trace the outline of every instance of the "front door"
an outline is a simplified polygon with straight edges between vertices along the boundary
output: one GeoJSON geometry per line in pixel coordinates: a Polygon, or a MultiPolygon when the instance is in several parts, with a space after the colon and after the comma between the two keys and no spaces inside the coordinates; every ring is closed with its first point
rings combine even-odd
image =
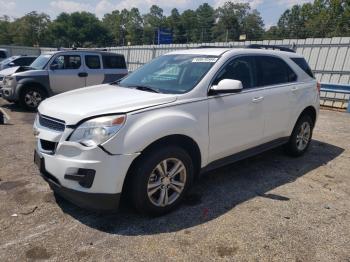
{"type": "Polygon", "coordinates": [[[253,57],[244,56],[232,59],[219,73],[213,83],[215,86],[220,80],[227,79],[231,79],[240,80],[243,85],[243,89],[240,93],[216,95],[209,97],[209,135],[210,139],[209,148],[209,160],[210,162],[250,148],[260,144],[263,137],[264,120],[263,113],[263,90],[255,89],[256,85],[256,78],[255,61],[253,57]]]}
{"type": "Polygon", "coordinates": [[[59,54],[52,62],[48,69],[49,71],[50,86],[54,94],[56,94],[64,92],[83,87],[86,85],[86,78],[87,74],[84,67],[82,63],[82,58],[80,54],[59,54]]]}

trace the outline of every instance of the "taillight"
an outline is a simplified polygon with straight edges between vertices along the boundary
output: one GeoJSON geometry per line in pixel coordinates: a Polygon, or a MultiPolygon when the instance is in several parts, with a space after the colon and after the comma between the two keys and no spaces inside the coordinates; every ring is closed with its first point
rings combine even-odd
{"type": "Polygon", "coordinates": [[[317,82],[317,88],[319,95],[320,93],[321,87],[321,83],[319,82],[317,82]]]}

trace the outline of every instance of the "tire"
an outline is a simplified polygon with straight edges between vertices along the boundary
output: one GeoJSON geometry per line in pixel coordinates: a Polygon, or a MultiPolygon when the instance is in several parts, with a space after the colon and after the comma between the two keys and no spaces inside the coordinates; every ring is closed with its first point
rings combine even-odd
{"type": "Polygon", "coordinates": [[[296,157],[303,155],[306,152],[309,147],[310,143],[312,139],[312,136],[314,124],[311,117],[309,115],[305,114],[298,119],[298,120],[295,126],[287,144],[286,145],[286,152],[290,155],[296,157]]]}
{"type": "Polygon", "coordinates": [[[168,146],[158,149],[151,150],[145,153],[137,162],[131,173],[131,180],[129,186],[130,193],[129,196],[134,206],[138,212],[150,215],[161,215],[169,212],[178,206],[192,184],[194,176],[194,172],[193,161],[187,152],[182,148],[175,146],[168,146]],[[174,167],[178,167],[177,171],[173,177],[170,174],[174,167]],[[164,166],[164,162],[166,162],[166,167],[164,166]]]}
{"type": "Polygon", "coordinates": [[[47,97],[46,93],[42,88],[36,87],[26,87],[20,94],[19,101],[19,105],[20,103],[21,107],[29,111],[35,111],[41,102],[47,97]]]}

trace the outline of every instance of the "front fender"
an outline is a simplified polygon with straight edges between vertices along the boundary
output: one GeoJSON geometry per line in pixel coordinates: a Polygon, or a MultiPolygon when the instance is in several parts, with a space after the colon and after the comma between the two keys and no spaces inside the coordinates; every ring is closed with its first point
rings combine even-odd
{"type": "Polygon", "coordinates": [[[207,164],[209,139],[208,132],[208,105],[206,100],[202,101],[156,109],[145,112],[132,114],[127,116],[127,120],[125,125],[122,129],[120,133],[103,145],[105,149],[114,154],[131,154],[141,152],[149,145],[164,137],[174,135],[183,135],[189,137],[197,143],[201,153],[202,165],[207,164]]]}
{"type": "Polygon", "coordinates": [[[42,76],[37,76],[29,78],[20,78],[17,80],[17,84],[15,92],[17,97],[19,97],[19,95],[22,89],[26,86],[34,86],[39,87],[45,89],[45,90],[49,96],[53,95],[51,89],[50,90],[49,76],[44,75],[42,76]]]}

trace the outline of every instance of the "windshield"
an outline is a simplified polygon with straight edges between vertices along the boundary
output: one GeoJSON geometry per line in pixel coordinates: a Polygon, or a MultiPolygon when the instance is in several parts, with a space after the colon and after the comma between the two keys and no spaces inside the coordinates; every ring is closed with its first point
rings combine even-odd
{"type": "Polygon", "coordinates": [[[119,84],[120,86],[134,88],[140,87],[147,91],[145,88],[152,89],[158,92],[163,93],[178,94],[187,92],[194,88],[196,85],[208,71],[217,60],[218,56],[198,55],[181,54],[177,55],[165,55],[157,58],[145,65],[122,80],[119,84]]]}
{"type": "Polygon", "coordinates": [[[48,54],[46,55],[41,55],[35,59],[31,65],[29,66],[35,69],[39,69],[38,70],[45,68],[44,67],[52,56],[53,55],[48,54]]]}

